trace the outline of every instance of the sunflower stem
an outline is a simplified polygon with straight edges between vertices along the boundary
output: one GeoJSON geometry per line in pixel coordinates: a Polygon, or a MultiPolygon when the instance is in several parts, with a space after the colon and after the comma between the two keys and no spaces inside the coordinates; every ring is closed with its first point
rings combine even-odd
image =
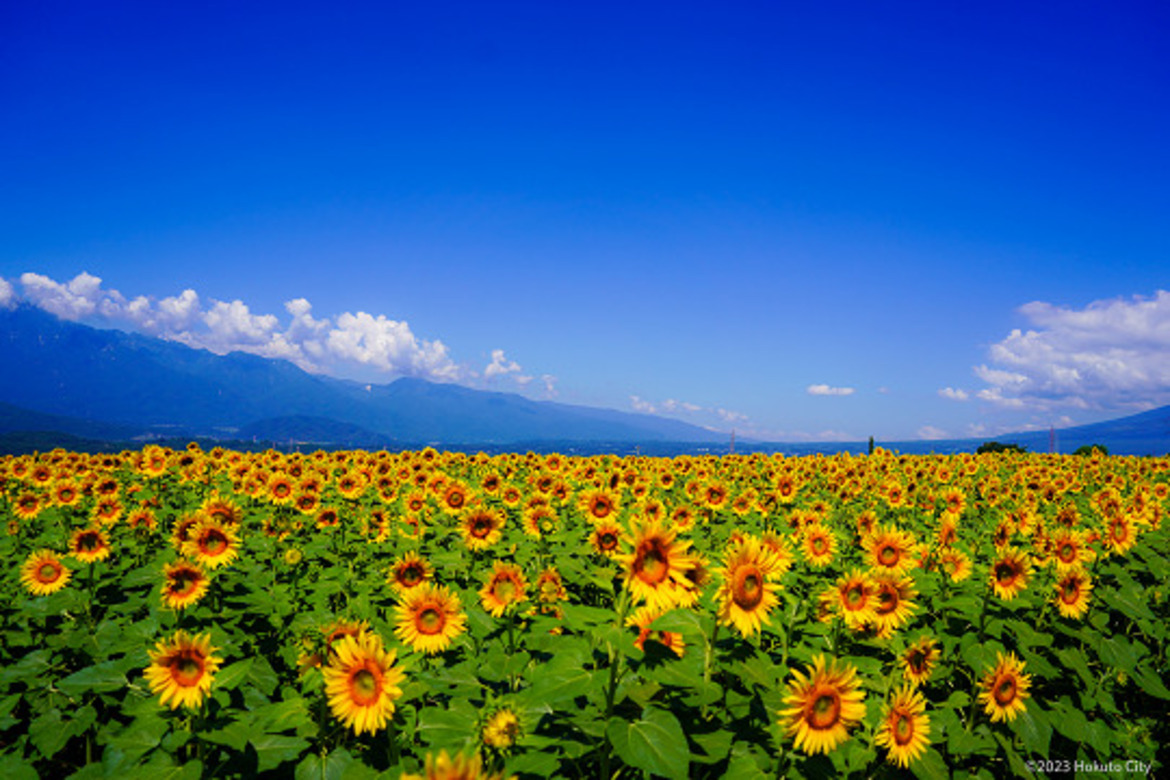
{"type": "MultiPolygon", "coordinates": [[[[704,689],[709,688],[711,680],[713,662],[716,644],[720,626],[719,622],[716,620],[712,631],[705,644],[704,661],[704,671],[703,675],[704,685],[704,689]]],[[[706,720],[709,712],[709,704],[704,703],[701,710],[702,719],[706,720]]]]}

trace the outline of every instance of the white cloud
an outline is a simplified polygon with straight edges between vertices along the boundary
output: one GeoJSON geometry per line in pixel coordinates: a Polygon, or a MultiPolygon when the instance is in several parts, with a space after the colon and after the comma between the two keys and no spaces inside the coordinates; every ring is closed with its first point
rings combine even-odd
{"type": "Polygon", "coordinates": [[[484,376],[488,379],[511,373],[518,373],[522,371],[521,366],[514,361],[506,360],[504,349],[496,349],[491,352],[492,360],[484,369],[484,376]]]}
{"type": "Polygon", "coordinates": [[[826,384],[814,384],[807,387],[807,393],[811,395],[822,396],[848,396],[854,393],[856,389],[849,387],[833,387],[826,384]]]}
{"type": "Polygon", "coordinates": [[[1145,409],[1170,402],[1170,293],[1160,290],[1151,298],[1141,297],[1096,301],[1079,310],[1036,301],[1019,308],[1034,327],[1026,330],[1016,329],[989,349],[989,364],[974,367],[975,374],[988,385],[977,396],[996,405],[1045,411],[1060,408],[1119,410],[1145,409]]]}
{"type": "Polygon", "coordinates": [[[945,430],[929,425],[924,425],[917,430],[917,435],[919,439],[928,440],[934,440],[947,438],[948,434],[945,430]]]}
{"type": "Polygon", "coordinates": [[[16,302],[15,293],[13,287],[7,280],[0,278],[0,308],[7,308],[16,302]]]}
{"type": "Polygon", "coordinates": [[[76,321],[99,313],[106,316],[115,311],[122,296],[116,292],[112,293],[101,290],[101,279],[83,272],[66,284],[61,284],[46,276],[30,272],[21,275],[20,279],[25,298],[35,305],[63,319],[76,321]]]}
{"type": "Polygon", "coordinates": [[[554,375],[548,374],[543,374],[540,378],[544,386],[546,397],[553,398],[557,396],[558,394],[556,387],[557,379],[554,375]]]}
{"type": "Polygon", "coordinates": [[[643,399],[636,395],[631,395],[630,398],[631,405],[633,409],[638,412],[648,414],[657,414],[657,407],[652,403],[643,399]]]}
{"type": "Polygon", "coordinates": [[[939,396],[946,399],[958,401],[968,401],[971,395],[966,391],[961,389],[949,387],[944,387],[937,392],[939,396]]]}
{"type": "Polygon", "coordinates": [[[660,404],[663,411],[669,413],[693,413],[701,411],[702,407],[692,403],[680,401],[673,399],[667,399],[660,404]]]}
{"type": "Polygon", "coordinates": [[[747,415],[737,412],[728,410],[721,408],[715,410],[721,419],[728,423],[734,423],[748,420],[747,415]]]}

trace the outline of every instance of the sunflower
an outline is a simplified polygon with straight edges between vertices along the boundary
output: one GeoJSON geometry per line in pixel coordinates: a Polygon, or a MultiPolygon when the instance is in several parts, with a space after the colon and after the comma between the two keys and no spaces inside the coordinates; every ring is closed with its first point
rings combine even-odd
{"type": "Polygon", "coordinates": [[[425,583],[432,575],[432,566],[414,551],[408,551],[396,560],[391,569],[387,580],[394,590],[401,594],[425,583]]]}
{"type": "Polygon", "coordinates": [[[12,510],[17,517],[23,520],[30,520],[36,518],[40,512],[44,507],[40,497],[36,494],[29,492],[24,492],[19,494],[13,503],[12,510]]]}
{"type": "Polygon", "coordinates": [[[953,582],[960,582],[969,577],[972,571],[972,564],[966,553],[958,549],[952,548],[941,552],[938,559],[940,568],[945,571],[953,582]]]}
{"type": "Polygon", "coordinates": [[[403,672],[394,666],[396,651],[384,649],[380,638],[375,634],[364,631],[357,636],[346,636],[336,645],[328,666],[322,669],[325,682],[325,690],[333,715],[358,735],[367,732],[371,733],[385,728],[387,720],[393,717],[395,709],[394,701],[403,694],[399,684],[404,678],[403,672]]]}
{"type": "Polygon", "coordinates": [[[995,594],[1006,601],[1012,600],[1026,588],[1031,567],[1026,555],[1022,552],[1005,549],[991,566],[989,576],[995,594]]]}
{"type": "Polygon", "coordinates": [[[239,556],[240,539],[235,529],[221,524],[218,520],[205,516],[189,530],[187,541],[182,546],[183,554],[195,560],[202,565],[210,569],[215,569],[231,563],[239,556]]]}
{"type": "Polygon", "coordinates": [[[1071,569],[1063,574],[1054,584],[1057,595],[1056,600],[1057,607],[1062,615],[1069,618],[1080,619],[1088,609],[1089,594],[1093,587],[1091,579],[1087,573],[1080,569],[1071,569]]]}
{"type": "Polygon", "coordinates": [[[229,498],[223,496],[217,491],[213,491],[211,495],[201,504],[200,509],[204,514],[217,520],[223,525],[238,526],[243,518],[243,513],[239,506],[229,498]]]}
{"type": "Polygon", "coordinates": [[[1137,536],[1137,530],[1135,525],[1127,516],[1119,514],[1110,519],[1107,531],[1104,535],[1104,540],[1108,548],[1115,554],[1124,555],[1136,544],[1137,536]]]}
{"type": "Polygon", "coordinates": [[[98,528],[87,528],[74,531],[70,541],[70,553],[79,561],[83,563],[90,563],[108,558],[112,552],[106,532],[98,528]]]}
{"type": "Polygon", "coordinates": [[[811,666],[806,666],[806,675],[793,669],[794,680],[788,683],[788,692],[784,699],[789,708],[778,711],[786,734],[795,737],[795,746],[808,754],[827,753],[849,738],[849,729],[865,718],[864,692],[854,666],[833,660],[826,666],[824,655],[816,655],[811,666]]]}
{"type": "Polygon", "coordinates": [[[726,554],[723,567],[718,571],[724,580],[717,593],[719,622],[724,625],[734,625],[743,636],[749,637],[760,631],[763,622],[778,602],[776,594],[779,587],[772,582],[777,571],[782,571],[782,566],[776,554],[769,548],[764,546],[754,536],[745,536],[740,544],[735,545],[726,554]]]}
{"type": "Polygon", "coordinates": [[[603,522],[596,526],[590,536],[590,542],[597,553],[609,557],[615,557],[618,553],[621,536],[621,528],[612,522],[603,522]]]}
{"type": "Polygon", "coordinates": [[[489,548],[500,540],[505,522],[504,516],[499,512],[488,509],[479,509],[468,512],[460,521],[460,529],[467,547],[471,550],[484,550],[489,548]]]}
{"type": "Polygon", "coordinates": [[[1063,573],[1080,568],[1086,563],[1090,562],[1095,556],[1091,547],[1087,544],[1085,534],[1067,529],[1062,529],[1051,538],[1052,554],[1052,560],[1055,564],[1058,572],[1063,573]]]}
{"type": "Polygon", "coordinates": [[[209,693],[213,676],[222,660],[212,655],[216,648],[210,647],[210,634],[189,637],[184,631],[178,630],[170,640],[159,641],[155,649],[148,652],[152,662],[144,673],[153,693],[160,694],[162,704],[169,706],[172,710],[184,705],[191,709],[199,707],[205,696],[209,693]]]}
{"type": "Polygon", "coordinates": [[[447,514],[456,515],[462,512],[467,507],[469,499],[468,487],[459,481],[452,481],[444,486],[439,501],[440,508],[447,514]]]}
{"type": "Polygon", "coordinates": [[[501,707],[489,716],[484,723],[481,732],[482,741],[486,745],[499,750],[507,750],[513,746],[521,734],[521,726],[520,719],[514,711],[507,707],[501,707]]]}
{"type": "Polygon", "coordinates": [[[80,501],[82,496],[82,492],[77,484],[70,480],[65,480],[56,483],[52,490],[52,497],[55,504],[62,507],[71,507],[77,505],[80,501]]]}
{"type": "Polygon", "coordinates": [[[525,533],[536,538],[540,538],[544,535],[556,531],[557,521],[557,512],[548,506],[541,504],[527,508],[523,514],[523,528],[525,533]]]}
{"type": "Polygon", "coordinates": [[[991,717],[992,722],[1011,721],[1027,708],[1023,700],[1029,697],[1028,689],[1031,683],[1031,676],[1023,673],[1024,663],[1017,658],[1013,652],[1005,656],[998,652],[996,666],[986,674],[981,684],[983,689],[978,696],[978,700],[984,703],[984,709],[991,717]]]}
{"type": "Polygon", "coordinates": [[[114,496],[107,496],[99,499],[91,511],[91,519],[96,523],[106,527],[116,524],[123,514],[123,507],[120,501],[114,496]]]}
{"type": "Polygon", "coordinates": [[[130,514],[127,519],[127,524],[130,528],[139,529],[146,534],[155,531],[158,525],[157,520],[153,512],[149,509],[145,507],[140,507],[130,514]]]}
{"type": "Polygon", "coordinates": [[[935,639],[923,636],[909,646],[902,655],[901,660],[904,676],[911,685],[917,686],[923,684],[931,675],[940,655],[935,639]]]}
{"type": "MultiPolygon", "coordinates": [[[[453,760],[444,749],[437,757],[428,753],[425,760],[425,771],[422,775],[402,774],[399,780],[504,780],[502,773],[492,773],[484,769],[482,760],[478,754],[468,757],[460,753],[453,760]]],[[[515,776],[511,776],[507,780],[515,780],[515,776]]]]}
{"type": "Polygon", "coordinates": [[[892,526],[879,526],[862,541],[870,567],[896,575],[904,574],[915,565],[914,556],[916,544],[913,536],[892,526]]]}
{"type": "Polygon", "coordinates": [[[174,609],[183,609],[199,601],[207,592],[210,582],[209,578],[200,566],[184,561],[164,565],[164,581],[161,591],[164,605],[174,609]]]}
{"type": "Polygon", "coordinates": [[[607,520],[618,511],[619,501],[616,494],[600,489],[583,494],[579,501],[579,506],[582,512],[595,523],[607,520]]]}
{"type": "Polygon", "coordinates": [[[655,520],[636,524],[632,529],[632,552],[614,556],[616,560],[626,568],[625,585],[635,600],[661,606],[672,605],[678,601],[679,591],[690,590],[690,583],[685,576],[696,566],[696,558],[686,553],[692,542],[678,540],[676,530],[664,530],[655,520]]]}
{"type": "Polygon", "coordinates": [[[190,533],[193,528],[200,523],[203,518],[201,514],[196,512],[184,515],[175,520],[172,528],[171,537],[171,542],[177,549],[181,550],[190,537],[190,533]]]}
{"type": "Polygon", "coordinates": [[[22,565],[20,578],[26,589],[34,595],[39,596],[52,594],[64,588],[71,578],[71,571],[66,567],[55,553],[47,549],[42,549],[31,554],[22,565]]]}
{"type": "Polygon", "coordinates": [[[802,547],[805,557],[810,564],[821,569],[831,563],[836,549],[836,539],[832,532],[826,527],[818,522],[814,522],[806,525],[802,533],[802,547]]]}
{"type": "Polygon", "coordinates": [[[875,743],[888,749],[887,756],[888,760],[904,768],[925,752],[929,744],[930,723],[925,713],[925,701],[922,695],[909,685],[905,685],[895,692],[891,702],[886,705],[882,720],[875,738],[875,743]]]}
{"type": "Polygon", "coordinates": [[[446,649],[454,638],[465,630],[466,618],[462,611],[459,596],[445,587],[427,583],[406,592],[402,603],[396,609],[398,621],[395,630],[396,635],[414,650],[432,654],[446,649]]]}
{"type": "Polygon", "coordinates": [[[479,591],[483,608],[495,617],[501,617],[509,606],[527,600],[527,590],[528,584],[519,566],[496,561],[493,566],[493,572],[488,582],[479,591]]]}
{"type": "Polygon", "coordinates": [[[554,603],[568,598],[561,576],[555,567],[550,566],[540,573],[535,583],[535,588],[538,600],[543,603],[554,603]]]}
{"type": "Polygon", "coordinates": [[[841,617],[847,627],[859,631],[876,620],[876,612],[879,602],[878,589],[876,583],[860,569],[855,568],[850,572],[841,576],[834,585],[821,595],[821,600],[828,614],[835,614],[841,617]]]}
{"type": "Polygon", "coordinates": [[[267,485],[268,500],[277,505],[286,505],[293,502],[295,495],[295,489],[293,480],[285,474],[275,474],[270,479],[267,485]]]}
{"type": "Polygon", "coordinates": [[[642,606],[632,612],[626,621],[626,625],[638,628],[639,634],[634,644],[637,649],[644,652],[646,640],[654,641],[669,649],[679,657],[683,657],[685,650],[685,642],[681,633],[652,629],[651,624],[668,611],[670,607],[642,606]]]}
{"type": "Polygon", "coordinates": [[[877,603],[875,609],[874,625],[880,638],[889,638],[895,630],[907,622],[917,606],[911,601],[917,594],[913,586],[913,580],[906,576],[895,576],[887,574],[875,574],[873,578],[877,593],[877,603]]]}

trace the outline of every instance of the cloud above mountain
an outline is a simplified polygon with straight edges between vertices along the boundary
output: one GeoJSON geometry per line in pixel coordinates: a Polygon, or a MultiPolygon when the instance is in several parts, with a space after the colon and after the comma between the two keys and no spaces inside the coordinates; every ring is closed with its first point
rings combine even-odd
{"type": "MultiPolygon", "coordinates": [[[[474,383],[504,377],[525,388],[532,380],[517,362],[507,359],[502,348],[492,351],[492,360],[482,372],[454,360],[443,341],[418,337],[407,322],[365,312],[345,312],[334,317],[314,317],[310,301],[301,297],[286,302],[284,316],[255,312],[242,300],[203,299],[195,290],[187,289],[174,296],[157,299],[141,295],[131,298],[103,285],[101,278],[85,272],[64,283],[39,273],[23,273],[16,284],[0,278],[0,305],[8,306],[21,299],[63,319],[133,331],[221,354],[235,351],[288,360],[310,372],[344,376],[359,371],[392,377],[408,376],[437,381],[474,383]]],[[[545,374],[541,384],[551,396],[556,377],[545,374]]]]}
{"type": "Polygon", "coordinates": [[[1007,337],[990,347],[988,362],[974,367],[974,374],[987,385],[975,393],[976,398],[1006,408],[1043,411],[1059,409],[1142,410],[1170,403],[1170,292],[1160,290],[1152,297],[1137,296],[1095,301],[1080,309],[1039,301],[1026,304],[1019,309],[1033,327],[1012,330],[1007,337]]]}

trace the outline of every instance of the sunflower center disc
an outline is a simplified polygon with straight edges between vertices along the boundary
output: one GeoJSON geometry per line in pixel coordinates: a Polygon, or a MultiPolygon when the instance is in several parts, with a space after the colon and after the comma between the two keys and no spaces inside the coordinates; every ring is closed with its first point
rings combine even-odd
{"type": "Polygon", "coordinates": [[[173,668],[173,678],[180,686],[189,687],[194,685],[199,681],[202,676],[203,670],[203,664],[189,653],[185,653],[175,661],[173,668]]]}
{"type": "Polygon", "coordinates": [[[432,635],[440,632],[443,626],[443,618],[439,611],[433,608],[427,608],[421,612],[418,618],[417,625],[420,633],[432,635]]]}
{"type": "Polygon", "coordinates": [[[1003,679],[996,687],[994,696],[997,703],[1002,706],[1009,704],[1015,699],[1016,686],[1014,681],[1010,679],[1003,679]]]}
{"type": "Polygon", "coordinates": [[[888,545],[881,548],[879,555],[879,562],[888,567],[894,565],[898,560],[898,553],[893,547],[888,545]]]}
{"type": "Polygon", "coordinates": [[[59,572],[58,568],[50,563],[45,563],[38,569],[38,578],[41,582],[46,583],[55,581],[58,577],[60,572],[59,572]]]}
{"type": "Polygon", "coordinates": [[[355,701],[360,705],[366,705],[375,700],[379,692],[379,680],[369,669],[361,669],[352,676],[352,688],[355,701]]]}
{"type": "Polygon", "coordinates": [[[816,729],[825,729],[831,727],[837,723],[840,709],[839,699],[834,692],[821,693],[814,701],[809,720],[812,727],[816,729]]]}
{"type": "Polygon", "coordinates": [[[898,744],[903,745],[909,743],[913,735],[913,728],[909,718],[903,714],[899,714],[893,728],[895,740],[898,744]]]}

